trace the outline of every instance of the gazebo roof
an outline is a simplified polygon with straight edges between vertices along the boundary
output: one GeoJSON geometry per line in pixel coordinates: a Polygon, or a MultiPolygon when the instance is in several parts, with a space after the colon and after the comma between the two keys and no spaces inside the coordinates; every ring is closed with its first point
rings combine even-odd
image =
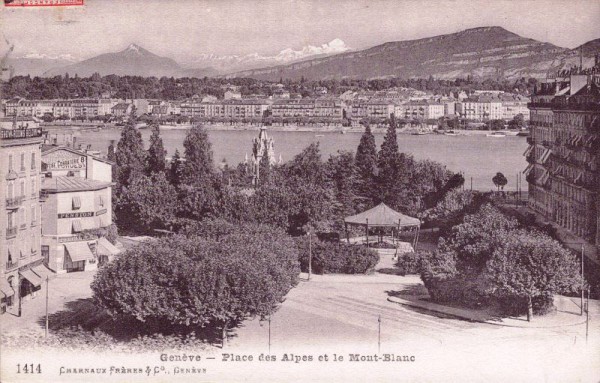
{"type": "Polygon", "coordinates": [[[382,203],[371,209],[352,216],[346,217],[344,221],[349,224],[363,225],[376,226],[382,226],[395,227],[420,226],[421,222],[419,219],[402,214],[392,209],[383,203],[382,203]]]}

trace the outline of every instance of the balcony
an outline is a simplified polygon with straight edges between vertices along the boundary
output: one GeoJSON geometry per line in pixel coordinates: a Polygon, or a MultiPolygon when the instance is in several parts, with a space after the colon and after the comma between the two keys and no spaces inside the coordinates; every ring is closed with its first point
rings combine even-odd
{"type": "Polygon", "coordinates": [[[6,228],[6,237],[7,239],[12,238],[16,236],[18,230],[17,226],[12,226],[14,227],[10,227],[6,228]]]}
{"type": "Polygon", "coordinates": [[[6,208],[9,209],[18,209],[22,204],[26,197],[22,196],[16,196],[18,197],[6,198],[6,208]]]}
{"type": "Polygon", "coordinates": [[[9,270],[15,269],[19,267],[19,261],[17,260],[15,261],[7,261],[5,265],[6,265],[6,271],[11,271],[9,270]]]}

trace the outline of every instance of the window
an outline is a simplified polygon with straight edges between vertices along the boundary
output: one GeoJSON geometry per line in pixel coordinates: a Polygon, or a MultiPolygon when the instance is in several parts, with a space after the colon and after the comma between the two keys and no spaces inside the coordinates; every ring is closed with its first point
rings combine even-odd
{"type": "Polygon", "coordinates": [[[36,222],[37,215],[36,212],[36,205],[32,205],[31,208],[31,223],[33,226],[36,222]]]}
{"type": "Polygon", "coordinates": [[[41,255],[44,259],[44,261],[47,265],[48,264],[49,258],[49,246],[47,245],[42,245],[41,248],[41,255]]]}
{"type": "Polygon", "coordinates": [[[36,169],[36,154],[37,153],[33,152],[31,154],[31,169],[34,170],[36,169]]]}
{"type": "Polygon", "coordinates": [[[72,221],[72,232],[75,233],[80,233],[82,230],[82,225],[81,220],[77,219],[72,221]]]}
{"type": "Polygon", "coordinates": [[[72,200],[72,209],[77,209],[81,208],[81,201],[80,196],[74,196],[72,200]]]}
{"type": "Polygon", "coordinates": [[[100,207],[104,207],[104,199],[102,195],[99,195],[98,202],[100,207]]]}
{"type": "Polygon", "coordinates": [[[24,171],[25,169],[25,153],[21,153],[21,171],[24,171]]]}
{"type": "Polygon", "coordinates": [[[9,171],[12,171],[13,169],[13,158],[12,154],[9,154],[9,171]]]}
{"type": "Polygon", "coordinates": [[[23,180],[21,180],[20,185],[21,194],[20,194],[23,198],[25,195],[25,181],[23,180]]]}
{"type": "Polygon", "coordinates": [[[32,254],[36,254],[37,252],[37,243],[34,232],[33,234],[32,232],[31,236],[31,240],[30,245],[31,245],[31,249],[30,249],[32,254]]]}
{"type": "Polygon", "coordinates": [[[31,182],[31,194],[32,196],[36,196],[36,178],[34,177],[32,177],[31,182]]]}

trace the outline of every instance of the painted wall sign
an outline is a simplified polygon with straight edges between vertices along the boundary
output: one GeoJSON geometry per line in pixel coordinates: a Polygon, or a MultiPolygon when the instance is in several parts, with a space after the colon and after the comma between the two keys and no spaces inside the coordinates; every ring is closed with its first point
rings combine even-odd
{"type": "Polygon", "coordinates": [[[58,240],[59,243],[75,242],[84,241],[94,240],[96,238],[92,236],[76,235],[75,236],[63,237],[59,237],[58,240]]]}
{"type": "Polygon", "coordinates": [[[107,213],[107,209],[102,209],[96,212],[96,216],[97,216],[107,213]]]}
{"type": "Polygon", "coordinates": [[[76,154],[65,150],[58,150],[60,151],[53,152],[46,155],[42,156],[43,168],[44,171],[64,170],[70,170],[85,169],[87,166],[87,157],[83,155],[76,154]]]}
{"type": "Polygon", "coordinates": [[[88,217],[92,217],[94,216],[94,212],[75,212],[71,213],[59,213],[58,216],[59,219],[64,218],[77,218],[88,217]]]}

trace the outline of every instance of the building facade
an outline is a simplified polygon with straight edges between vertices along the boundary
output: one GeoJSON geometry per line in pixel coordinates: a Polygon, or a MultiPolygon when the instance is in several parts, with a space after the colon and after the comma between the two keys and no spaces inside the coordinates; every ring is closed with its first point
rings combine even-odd
{"type": "Polygon", "coordinates": [[[3,217],[0,224],[1,242],[0,257],[1,313],[9,312],[20,316],[22,302],[36,297],[38,291],[49,272],[44,266],[45,260],[40,246],[41,230],[40,182],[41,176],[41,153],[42,131],[40,127],[22,128],[15,123],[13,129],[1,128],[0,158],[2,173],[0,183],[0,200],[3,217]]]}
{"type": "Polygon", "coordinates": [[[44,204],[44,214],[42,220],[42,251],[47,255],[49,268],[56,273],[93,270],[119,252],[103,235],[112,224],[112,200],[111,163],[84,152],[64,147],[54,147],[42,153],[42,170],[44,174],[42,189],[44,204]]]}
{"type": "Polygon", "coordinates": [[[599,176],[600,158],[600,67],[597,62],[595,71],[573,71],[548,79],[537,88],[529,106],[531,113],[530,125],[531,133],[529,140],[530,146],[525,153],[529,164],[526,170],[529,192],[529,203],[530,207],[577,236],[597,245],[600,243],[599,224],[599,204],[598,197],[600,189],[599,176]]]}

